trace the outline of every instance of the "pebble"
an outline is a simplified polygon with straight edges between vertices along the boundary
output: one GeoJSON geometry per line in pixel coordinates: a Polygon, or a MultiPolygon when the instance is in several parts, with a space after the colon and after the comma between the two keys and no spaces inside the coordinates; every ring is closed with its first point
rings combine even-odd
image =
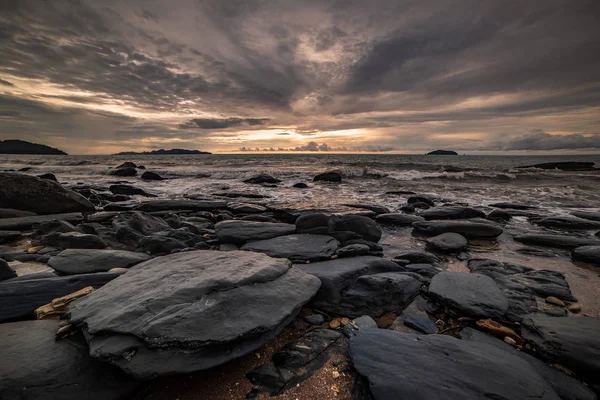
{"type": "Polygon", "coordinates": [[[338,318],[336,318],[329,323],[329,327],[332,329],[336,329],[340,327],[341,323],[340,319],[338,318]]]}
{"type": "Polygon", "coordinates": [[[571,312],[573,313],[577,313],[581,312],[581,308],[580,304],[576,303],[571,303],[573,304],[568,304],[570,305],[566,308],[571,312]]]}
{"type": "Polygon", "coordinates": [[[45,248],[45,246],[36,246],[29,248],[27,251],[28,254],[35,254],[39,251],[45,248]]]}
{"type": "Polygon", "coordinates": [[[516,347],[517,345],[516,341],[510,337],[506,336],[505,338],[504,336],[504,342],[506,342],[506,343],[516,347]]]}
{"type": "Polygon", "coordinates": [[[550,296],[545,299],[545,301],[546,303],[555,305],[563,307],[565,306],[565,303],[561,300],[555,297],[551,296],[550,296]]]}

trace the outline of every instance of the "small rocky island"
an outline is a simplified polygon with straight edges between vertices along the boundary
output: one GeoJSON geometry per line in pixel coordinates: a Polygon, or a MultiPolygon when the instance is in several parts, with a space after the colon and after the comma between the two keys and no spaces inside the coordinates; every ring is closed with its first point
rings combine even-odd
{"type": "Polygon", "coordinates": [[[48,146],[16,139],[12,140],[6,140],[0,141],[0,154],[20,154],[43,155],[67,155],[67,153],[61,150],[48,146]]]}
{"type": "Polygon", "coordinates": [[[429,155],[458,155],[458,153],[454,151],[444,150],[435,150],[428,153],[426,154],[429,155]]]}
{"type": "Polygon", "coordinates": [[[213,154],[205,151],[196,150],[178,149],[172,149],[168,150],[162,149],[157,150],[141,152],[121,152],[113,155],[190,155],[209,154],[213,154]]]}

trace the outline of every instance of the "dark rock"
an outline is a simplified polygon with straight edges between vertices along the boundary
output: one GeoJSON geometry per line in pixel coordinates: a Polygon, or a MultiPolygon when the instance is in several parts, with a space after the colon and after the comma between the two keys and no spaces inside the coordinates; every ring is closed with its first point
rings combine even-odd
{"type": "Polygon", "coordinates": [[[131,162],[125,162],[121,164],[118,166],[114,168],[116,169],[124,169],[137,168],[137,166],[135,163],[131,162]]]}
{"type": "Polygon", "coordinates": [[[112,170],[107,174],[114,176],[129,177],[136,176],[138,171],[134,168],[119,168],[117,169],[112,170]]]}
{"type": "Polygon", "coordinates": [[[575,248],[572,252],[572,258],[575,260],[582,261],[593,264],[600,267],[600,244],[593,246],[584,246],[575,248]]]}
{"type": "Polygon", "coordinates": [[[515,241],[529,245],[534,245],[560,248],[573,249],[583,246],[589,246],[600,245],[600,241],[598,239],[563,235],[539,234],[526,234],[514,237],[515,241]]]}
{"type": "Polygon", "coordinates": [[[315,176],[312,181],[317,181],[336,182],[340,182],[342,181],[342,177],[339,173],[335,172],[325,172],[315,176]]]}
{"type": "Polygon", "coordinates": [[[407,199],[407,203],[413,205],[417,203],[423,203],[431,207],[435,206],[435,204],[433,200],[427,197],[423,196],[412,196],[407,199]]]}
{"type": "Polygon", "coordinates": [[[429,295],[440,303],[449,307],[456,311],[459,315],[478,318],[483,318],[502,319],[508,309],[508,301],[506,297],[492,278],[484,275],[472,273],[450,272],[442,272],[434,276],[429,287],[429,295]]]}
{"type": "Polygon", "coordinates": [[[309,324],[318,326],[322,325],[325,321],[324,315],[320,314],[312,314],[310,315],[304,317],[304,318],[309,324]]]}
{"type": "Polygon", "coordinates": [[[549,228],[584,230],[599,229],[600,227],[600,221],[594,221],[580,218],[576,217],[564,216],[553,216],[544,218],[534,221],[534,224],[549,228]]]}
{"type": "Polygon", "coordinates": [[[442,259],[435,255],[431,253],[425,252],[411,252],[405,253],[399,255],[394,258],[399,259],[406,260],[410,263],[421,264],[437,264],[442,262],[442,259]]]}
{"type": "Polygon", "coordinates": [[[444,150],[435,150],[428,153],[426,154],[429,155],[458,155],[458,153],[454,151],[444,150]]]}
{"type": "MultiPolygon", "coordinates": [[[[357,234],[358,233],[347,231],[329,231],[328,229],[327,233],[323,232],[322,234],[327,234],[335,238],[339,241],[345,243],[349,241],[358,240],[362,240],[362,236],[357,234]]],[[[313,233],[317,230],[322,229],[320,228],[314,228],[313,233]]]]}
{"type": "Polygon", "coordinates": [[[146,180],[156,181],[160,181],[164,179],[158,174],[150,171],[146,171],[141,175],[141,179],[146,180]]]}
{"type": "Polygon", "coordinates": [[[366,209],[374,212],[377,214],[389,214],[390,210],[386,207],[376,205],[362,204],[343,204],[343,206],[353,208],[362,209],[366,209]]]}
{"type": "Polygon", "coordinates": [[[434,334],[438,333],[438,329],[437,325],[426,316],[408,316],[403,322],[406,326],[419,332],[426,334],[434,334]]]}
{"type": "Polygon", "coordinates": [[[15,271],[11,268],[5,260],[0,258],[0,281],[2,281],[17,277],[17,275],[15,271]]]}
{"type": "Polygon", "coordinates": [[[217,236],[221,242],[242,243],[253,240],[261,240],[274,238],[274,237],[287,235],[295,233],[296,229],[295,225],[290,224],[258,222],[235,220],[218,222],[215,226],[215,231],[217,236]]]}
{"type": "Polygon", "coordinates": [[[156,258],[134,266],[125,274],[110,284],[69,305],[69,320],[83,329],[90,348],[90,355],[116,365],[135,377],[145,379],[157,376],[184,373],[211,368],[252,352],[271,340],[285,326],[291,322],[301,308],[319,289],[319,280],[292,267],[289,261],[249,252],[192,251],[156,258]]]}
{"type": "Polygon", "coordinates": [[[152,257],[142,253],[118,250],[73,249],[69,249],[63,251],[57,255],[50,258],[48,265],[57,271],[62,274],[75,274],[99,272],[104,272],[114,268],[128,268],[141,262],[146,261],[152,257]]]}
{"type": "Polygon", "coordinates": [[[434,237],[427,239],[427,244],[434,249],[441,252],[446,253],[456,253],[461,251],[467,248],[468,244],[467,239],[458,233],[448,232],[449,233],[444,233],[434,237]]]}
{"type": "Polygon", "coordinates": [[[549,384],[525,361],[516,356],[484,343],[468,342],[444,335],[426,335],[420,336],[381,329],[366,329],[350,340],[349,353],[358,375],[367,379],[372,399],[436,399],[442,397],[449,400],[476,399],[533,399],[558,400],[559,398],[549,384]]]}
{"type": "Polygon", "coordinates": [[[345,336],[349,338],[358,334],[359,331],[363,329],[377,329],[378,326],[375,320],[369,316],[366,315],[353,319],[350,324],[344,325],[342,328],[342,332],[345,336]]]}
{"type": "Polygon", "coordinates": [[[521,204],[506,202],[499,202],[501,203],[497,203],[489,204],[490,207],[492,207],[504,209],[525,210],[537,209],[538,207],[537,206],[533,206],[521,204]]]}
{"type": "Polygon", "coordinates": [[[144,202],[135,207],[137,211],[151,212],[183,210],[198,211],[213,211],[217,209],[224,209],[227,207],[227,203],[222,201],[208,201],[186,200],[153,200],[144,202]]]}
{"type": "Polygon", "coordinates": [[[229,203],[227,207],[235,214],[254,214],[263,213],[268,210],[264,207],[259,205],[246,203],[229,203]]]}
{"type": "Polygon", "coordinates": [[[141,251],[147,252],[153,255],[161,255],[170,254],[174,252],[174,250],[180,250],[186,248],[187,244],[175,238],[170,237],[166,236],[153,236],[146,236],[140,239],[138,243],[137,249],[141,251]]]}
{"type": "Polygon", "coordinates": [[[45,320],[9,323],[0,325],[0,334],[3,339],[0,345],[2,356],[0,360],[0,398],[30,400],[45,399],[77,400],[83,398],[93,400],[116,400],[121,399],[133,390],[138,384],[128,378],[118,369],[89,358],[85,342],[80,333],[62,340],[55,340],[55,334],[58,329],[58,321],[45,320]]]}
{"type": "Polygon", "coordinates": [[[73,232],[78,231],[76,227],[68,221],[60,219],[53,219],[40,222],[34,226],[34,234],[37,236],[41,236],[53,233],[60,233],[73,232]]]}
{"type": "Polygon", "coordinates": [[[411,213],[415,212],[415,207],[412,205],[405,205],[401,207],[400,206],[400,210],[404,212],[405,213],[411,213]]]}
{"type": "Polygon", "coordinates": [[[456,206],[446,206],[442,207],[437,207],[423,212],[419,215],[427,220],[453,220],[458,219],[481,218],[485,217],[485,213],[479,210],[473,209],[475,208],[456,206]]]}
{"type": "Polygon", "coordinates": [[[251,398],[262,392],[275,396],[293,388],[310,377],[324,365],[329,358],[329,354],[337,350],[335,345],[342,337],[340,333],[332,330],[320,329],[308,332],[303,336],[288,343],[280,350],[273,355],[271,363],[260,366],[247,374],[248,379],[256,386],[246,398],[251,398]]]}
{"type": "Polygon", "coordinates": [[[325,227],[329,232],[329,226],[330,216],[320,213],[312,213],[299,216],[295,221],[296,229],[299,233],[306,233],[311,230],[315,228],[325,227]]]}
{"type": "Polygon", "coordinates": [[[512,215],[510,213],[497,209],[492,211],[485,217],[489,220],[496,221],[504,221],[502,222],[508,221],[512,219],[512,215]]]}
{"type": "Polygon", "coordinates": [[[341,258],[348,257],[354,257],[366,255],[370,252],[370,246],[363,244],[353,244],[340,248],[336,251],[336,255],[341,258]]]}
{"type": "Polygon", "coordinates": [[[64,296],[89,286],[98,288],[120,275],[118,272],[107,273],[102,273],[84,274],[72,276],[60,277],[55,276],[49,277],[45,275],[37,279],[31,279],[27,275],[0,282],[0,323],[20,320],[33,319],[35,309],[43,305],[50,303],[53,299],[64,296]]]}
{"type": "Polygon", "coordinates": [[[311,303],[313,307],[324,312],[346,316],[359,316],[363,315],[380,316],[389,311],[399,308],[418,293],[420,284],[417,280],[402,274],[382,274],[389,272],[399,272],[403,269],[393,262],[376,257],[368,256],[338,259],[318,263],[304,264],[298,264],[297,267],[305,272],[318,277],[322,283],[321,288],[311,303]],[[373,279],[364,279],[377,274],[373,279]]]}
{"type": "MultiPolygon", "coordinates": [[[[422,276],[428,280],[432,278],[443,270],[431,264],[425,264],[421,263],[419,264],[409,264],[402,267],[407,272],[416,274],[422,276]]],[[[423,281],[422,279],[419,280],[423,281]]]]}
{"type": "Polygon", "coordinates": [[[38,178],[43,179],[49,180],[51,181],[58,182],[58,181],[55,175],[51,173],[45,173],[47,174],[38,175],[38,178]]]}
{"type": "Polygon", "coordinates": [[[10,243],[22,237],[22,235],[20,231],[9,231],[1,230],[0,233],[0,244],[10,243]]]}
{"type": "Polygon", "coordinates": [[[53,214],[74,212],[81,211],[94,211],[94,206],[89,201],[79,194],[69,189],[64,188],[59,184],[55,182],[20,173],[0,173],[0,203],[3,208],[13,208],[26,211],[30,211],[40,214],[53,214]]]}
{"type": "Polygon", "coordinates": [[[411,215],[396,213],[388,213],[386,214],[381,214],[377,216],[376,221],[378,223],[387,225],[406,226],[412,226],[412,223],[420,221],[424,221],[424,217],[411,215]]]}
{"type": "Polygon", "coordinates": [[[128,195],[137,195],[149,197],[156,197],[156,195],[153,195],[146,192],[142,189],[129,185],[118,184],[120,185],[111,185],[109,188],[110,191],[115,194],[128,195]]]}
{"type": "Polygon", "coordinates": [[[416,194],[415,192],[411,191],[402,190],[398,190],[396,191],[388,191],[384,194],[397,195],[412,195],[416,194]]]}
{"type": "Polygon", "coordinates": [[[600,334],[600,318],[580,317],[559,318],[540,315],[536,315],[522,321],[522,333],[523,339],[551,360],[565,366],[578,374],[585,379],[595,382],[600,372],[600,334]]]}
{"type": "Polygon", "coordinates": [[[241,247],[241,250],[247,250],[266,254],[272,257],[279,258],[287,258],[293,261],[318,261],[330,259],[338,248],[339,242],[331,236],[303,234],[292,234],[259,241],[250,242],[241,247]]]}
{"type": "Polygon", "coordinates": [[[238,219],[246,221],[265,222],[275,223],[279,222],[275,219],[266,215],[258,215],[254,214],[256,215],[247,215],[240,218],[238,219]]]}
{"type": "Polygon", "coordinates": [[[502,228],[491,223],[487,223],[468,221],[443,221],[439,222],[433,221],[428,221],[426,222],[415,222],[413,225],[417,232],[433,236],[449,232],[461,234],[463,236],[468,239],[492,239],[502,234],[503,230],[502,228]]]}
{"type": "Polygon", "coordinates": [[[380,239],[382,234],[381,230],[373,220],[367,217],[356,215],[344,215],[340,217],[335,216],[330,218],[330,226],[332,231],[350,231],[359,234],[365,240],[377,243],[380,239]]]}
{"type": "Polygon", "coordinates": [[[170,226],[162,219],[152,216],[142,212],[125,212],[120,214],[112,220],[112,224],[116,238],[119,242],[135,246],[142,237],[151,235],[157,232],[171,230],[170,226]]]}
{"type": "Polygon", "coordinates": [[[588,388],[583,384],[560,370],[552,367],[548,364],[522,351],[518,351],[513,347],[501,340],[471,328],[466,328],[461,331],[461,339],[469,341],[475,341],[493,346],[501,350],[517,356],[526,361],[550,384],[562,400],[597,400],[596,395],[588,388]]]}
{"type": "Polygon", "coordinates": [[[518,166],[514,168],[527,168],[550,169],[556,169],[566,171],[583,171],[594,170],[594,162],[552,162],[548,163],[544,163],[525,166],[518,166]]]}
{"type": "Polygon", "coordinates": [[[46,145],[34,143],[16,139],[10,140],[4,140],[0,141],[0,154],[25,154],[48,155],[67,155],[67,153],[55,148],[46,145]]]}
{"type": "Polygon", "coordinates": [[[102,249],[106,247],[106,243],[99,237],[95,235],[81,233],[79,232],[66,232],[59,235],[57,239],[57,246],[66,249],[102,249]]]}
{"type": "Polygon", "coordinates": [[[304,189],[305,188],[309,188],[309,186],[305,183],[299,182],[301,183],[297,183],[292,186],[295,188],[300,188],[304,189]]]}
{"type": "Polygon", "coordinates": [[[258,199],[267,198],[270,196],[259,194],[254,193],[238,192],[224,192],[220,193],[214,193],[213,195],[215,196],[233,198],[249,198],[258,199]]]}
{"type": "Polygon", "coordinates": [[[600,221],[600,213],[596,212],[582,211],[575,211],[570,213],[573,215],[579,218],[586,219],[594,221],[600,221]]]}
{"type": "Polygon", "coordinates": [[[541,249],[529,247],[523,247],[516,249],[517,252],[522,254],[535,256],[540,257],[556,257],[556,255],[553,251],[546,249],[541,249]]]}
{"type": "Polygon", "coordinates": [[[257,184],[262,184],[267,183],[272,184],[279,183],[282,181],[278,179],[277,179],[270,175],[266,174],[261,174],[254,176],[251,178],[244,180],[244,183],[257,184]]]}
{"type": "Polygon", "coordinates": [[[4,208],[0,208],[0,219],[9,218],[27,217],[32,216],[36,216],[37,214],[33,212],[14,209],[4,208]]]}

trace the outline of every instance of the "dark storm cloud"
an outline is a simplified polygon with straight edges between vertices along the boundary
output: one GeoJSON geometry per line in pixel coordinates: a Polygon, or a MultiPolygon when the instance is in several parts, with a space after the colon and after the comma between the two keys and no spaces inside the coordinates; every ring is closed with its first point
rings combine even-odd
{"type": "MultiPolygon", "coordinates": [[[[322,0],[181,0],[176,8],[166,1],[60,0],[42,3],[24,0],[0,2],[0,91],[9,95],[0,99],[1,133],[34,135],[35,129],[65,137],[84,136],[91,129],[98,138],[102,130],[117,140],[130,141],[150,137],[167,141],[235,137],[235,128],[247,130],[277,128],[340,146],[368,151],[397,148],[397,144],[431,140],[426,144],[446,143],[444,135],[478,132],[480,136],[471,148],[524,149],[579,149],[599,146],[593,134],[600,132],[600,118],[593,108],[600,108],[600,29],[597,19],[600,12],[599,0],[533,0],[529,1],[427,0],[322,0]],[[328,132],[361,128],[360,145],[329,139],[328,132]],[[530,132],[518,137],[510,132],[530,132]],[[379,136],[367,137],[375,129],[379,136]]],[[[298,136],[274,132],[286,149],[298,136]]]]}
{"type": "Polygon", "coordinates": [[[267,118],[236,118],[218,119],[196,118],[185,122],[179,125],[180,128],[185,129],[192,129],[196,128],[203,129],[223,129],[233,127],[238,127],[246,124],[250,126],[257,126],[264,125],[271,120],[267,118]]]}

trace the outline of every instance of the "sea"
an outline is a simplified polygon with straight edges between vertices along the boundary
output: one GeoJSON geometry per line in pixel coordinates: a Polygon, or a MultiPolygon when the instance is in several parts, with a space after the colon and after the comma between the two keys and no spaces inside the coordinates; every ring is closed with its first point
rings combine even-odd
{"type": "MultiPolygon", "coordinates": [[[[27,167],[30,174],[54,173],[61,183],[69,187],[87,184],[107,187],[117,181],[133,185],[161,198],[176,199],[183,198],[214,199],[216,194],[226,192],[259,194],[266,197],[259,199],[231,199],[281,208],[291,208],[335,210],[345,204],[367,204],[387,207],[391,212],[398,212],[410,195],[397,192],[411,192],[435,198],[437,204],[464,204],[490,212],[490,203],[511,202],[539,207],[530,213],[536,216],[568,215],[577,210],[600,212],[600,169],[591,171],[566,171],[516,167],[552,162],[593,162],[600,168],[600,155],[557,155],[545,156],[469,155],[447,156],[379,154],[270,154],[237,154],[141,156],[87,155],[60,156],[18,155],[0,155],[0,170],[19,170],[27,167]],[[138,177],[115,177],[108,173],[127,160],[165,177],[163,181],[145,181],[138,177]],[[281,180],[279,185],[258,185],[243,183],[245,179],[261,173],[269,174],[281,180]],[[339,184],[312,182],[315,174],[334,170],[342,174],[344,180],[339,184]],[[300,189],[292,186],[301,182],[308,183],[309,189],[300,189]]],[[[572,261],[568,250],[552,249],[549,257],[534,256],[520,251],[523,246],[512,239],[514,235],[525,233],[554,233],[593,237],[596,231],[579,231],[563,232],[533,225],[527,212],[515,216],[504,227],[505,233],[495,241],[470,241],[471,258],[488,258],[522,264],[537,269],[548,269],[563,272],[587,315],[600,316],[600,269],[572,261]]],[[[410,228],[385,228],[381,243],[385,257],[393,257],[403,252],[424,250],[426,246],[424,238],[416,237],[410,228]]],[[[465,261],[450,257],[447,262],[451,270],[468,272],[465,261]]],[[[135,200],[144,201],[148,198],[133,196],[135,200]]]]}

